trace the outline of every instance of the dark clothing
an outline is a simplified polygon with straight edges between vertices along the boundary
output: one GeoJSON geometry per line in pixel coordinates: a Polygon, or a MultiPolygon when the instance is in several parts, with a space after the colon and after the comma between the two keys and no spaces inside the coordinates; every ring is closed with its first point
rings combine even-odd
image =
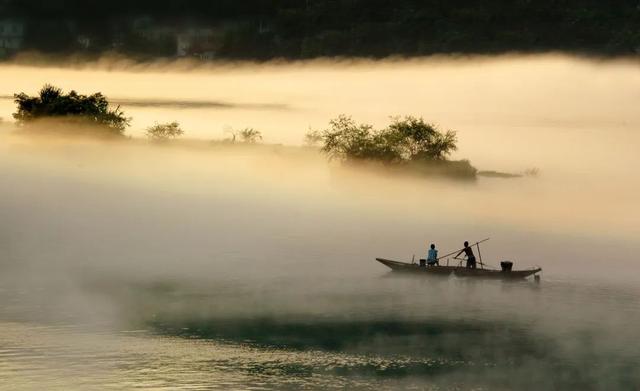
{"type": "Polygon", "coordinates": [[[467,258],[467,264],[466,266],[467,268],[476,269],[476,260],[474,256],[472,256],[467,258]]]}
{"type": "Polygon", "coordinates": [[[475,269],[476,267],[476,259],[471,247],[467,246],[464,249],[458,253],[458,255],[462,254],[464,252],[467,258],[467,262],[466,267],[469,268],[475,269]]]}

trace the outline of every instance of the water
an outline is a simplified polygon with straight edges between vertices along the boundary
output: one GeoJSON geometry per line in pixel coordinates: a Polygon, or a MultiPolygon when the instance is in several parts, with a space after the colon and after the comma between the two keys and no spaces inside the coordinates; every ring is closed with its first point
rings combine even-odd
{"type": "Polygon", "coordinates": [[[118,307],[118,325],[111,324],[115,318],[107,317],[87,323],[86,317],[102,311],[87,307],[82,314],[63,306],[52,311],[51,303],[59,300],[60,291],[25,305],[26,299],[3,296],[3,302],[18,303],[17,314],[4,308],[1,337],[2,375],[10,389],[34,389],[45,385],[50,389],[159,388],[182,389],[240,389],[324,388],[385,389],[404,388],[427,389],[634,389],[638,383],[638,352],[633,341],[638,320],[637,288],[584,286],[565,281],[545,281],[539,288],[526,283],[506,284],[458,280],[430,281],[369,276],[358,279],[316,282],[284,279],[287,288],[275,288],[278,284],[232,284],[227,280],[195,284],[159,283],[151,284],[119,283],[110,290],[93,282],[83,293],[98,296],[90,299],[101,304],[106,298],[118,307]]]}
{"type": "MultiPolygon", "coordinates": [[[[226,148],[195,142],[175,147],[159,147],[136,141],[106,144],[84,140],[35,140],[9,135],[6,123],[0,146],[0,389],[430,389],[434,390],[527,389],[634,390],[640,386],[640,358],[635,340],[640,317],[637,263],[640,183],[635,175],[640,71],[631,63],[598,63],[550,56],[472,60],[347,64],[303,64],[280,66],[198,69],[193,73],[164,67],[141,72],[40,68],[2,65],[0,95],[34,90],[46,80],[82,90],[103,90],[135,117],[133,136],[152,120],[179,119],[193,135],[206,139],[222,137],[225,123],[238,128],[255,124],[271,142],[298,143],[309,125],[319,128],[338,112],[354,113],[359,120],[382,124],[388,114],[417,113],[460,131],[459,158],[468,157],[480,168],[515,171],[538,166],[541,176],[507,180],[482,177],[474,183],[382,175],[371,170],[341,168],[311,150],[284,146],[226,148]],[[423,254],[434,241],[443,253],[484,237],[493,238],[482,247],[484,261],[495,266],[502,259],[513,259],[516,268],[538,265],[544,268],[541,284],[394,277],[372,259],[379,256],[402,260],[423,254]]],[[[7,99],[0,101],[0,115],[8,119],[13,108],[7,99]]]]}

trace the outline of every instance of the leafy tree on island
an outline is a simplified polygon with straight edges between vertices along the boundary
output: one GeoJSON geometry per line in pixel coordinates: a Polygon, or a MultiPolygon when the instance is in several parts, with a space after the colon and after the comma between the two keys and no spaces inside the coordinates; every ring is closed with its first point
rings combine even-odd
{"type": "Polygon", "coordinates": [[[421,118],[409,116],[403,118],[393,117],[390,125],[382,129],[374,129],[370,124],[357,124],[350,116],[341,115],[329,122],[330,127],[319,134],[322,141],[322,151],[331,159],[351,162],[358,161],[368,161],[381,163],[390,166],[404,165],[413,167],[417,170],[430,173],[435,172],[462,177],[475,177],[477,170],[465,160],[459,161],[451,161],[446,159],[457,149],[457,137],[455,132],[450,130],[442,131],[435,125],[427,123],[421,118]]]}
{"type": "Polygon", "coordinates": [[[35,123],[39,120],[46,119],[53,119],[66,125],[79,125],[84,126],[91,125],[110,134],[122,136],[130,121],[118,107],[112,109],[105,96],[100,93],[89,95],[80,94],[73,90],[66,94],[59,88],[47,84],[39,92],[38,96],[30,96],[24,93],[14,94],[14,100],[17,105],[17,112],[12,115],[19,126],[23,126],[35,123]]]}
{"type": "Polygon", "coordinates": [[[440,131],[436,125],[427,123],[421,118],[407,116],[403,118],[397,117],[392,117],[392,123],[382,133],[388,134],[386,137],[397,143],[398,151],[404,160],[445,160],[452,152],[457,150],[457,137],[456,132],[449,130],[444,132],[440,131]]]}
{"type": "Polygon", "coordinates": [[[177,121],[174,121],[170,123],[156,124],[146,129],[146,135],[150,140],[158,142],[161,141],[166,141],[170,139],[174,139],[182,136],[184,132],[177,121]]]}
{"type": "Polygon", "coordinates": [[[427,123],[422,119],[409,116],[403,118],[397,117],[392,117],[392,123],[386,128],[378,130],[367,124],[358,124],[349,116],[342,115],[330,121],[330,128],[320,133],[323,144],[322,150],[330,157],[345,160],[357,160],[362,159],[375,160],[387,163],[396,163],[419,160],[443,160],[457,149],[456,143],[457,139],[454,131],[441,132],[435,125],[427,123]]]}

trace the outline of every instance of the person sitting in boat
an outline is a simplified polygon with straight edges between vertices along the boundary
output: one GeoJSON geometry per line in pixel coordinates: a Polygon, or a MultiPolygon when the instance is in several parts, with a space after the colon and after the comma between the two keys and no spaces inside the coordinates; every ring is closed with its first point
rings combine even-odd
{"type": "Polygon", "coordinates": [[[465,253],[466,257],[467,257],[466,266],[467,268],[476,269],[476,259],[471,247],[469,245],[468,241],[464,241],[464,248],[455,256],[457,257],[463,253],[465,253]]]}
{"type": "Polygon", "coordinates": [[[427,264],[430,266],[439,265],[438,258],[438,251],[435,247],[435,244],[431,244],[429,249],[428,251],[427,264]]]}

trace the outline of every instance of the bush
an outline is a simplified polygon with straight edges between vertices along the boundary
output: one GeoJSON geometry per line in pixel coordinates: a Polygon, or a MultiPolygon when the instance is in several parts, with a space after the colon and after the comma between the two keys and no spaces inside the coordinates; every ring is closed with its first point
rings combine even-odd
{"type": "Polygon", "coordinates": [[[237,134],[241,141],[245,143],[255,144],[262,140],[262,136],[261,132],[252,128],[246,128],[237,132],[237,134]]]}
{"type": "Polygon", "coordinates": [[[184,132],[177,121],[173,121],[175,122],[160,124],[156,123],[155,125],[150,127],[146,129],[146,135],[150,140],[155,141],[165,141],[182,136],[184,132]]]}
{"type": "Polygon", "coordinates": [[[445,160],[453,151],[457,150],[457,137],[455,132],[450,130],[442,133],[435,125],[427,123],[421,118],[417,118],[409,116],[403,119],[396,117],[392,118],[392,124],[383,132],[390,133],[389,139],[398,144],[399,152],[405,160],[445,160]]]}
{"type": "Polygon", "coordinates": [[[388,163],[398,163],[421,160],[445,160],[447,156],[457,149],[456,144],[456,133],[452,131],[441,132],[435,125],[426,123],[423,119],[409,116],[404,118],[392,117],[392,122],[387,128],[376,130],[369,124],[358,124],[350,117],[342,115],[330,121],[330,128],[320,133],[323,144],[322,150],[331,158],[336,158],[342,160],[373,160],[388,163]]]}
{"type": "Polygon", "coordinates": [[[82,95],[73,90],[66,94],[59,88],[46,84],[40,91],[38,96],[30,96],[24,93],[14,94],[14,100],[18,107],[13,115],[19,127],[43,119],[55,119],[65,123],[97,126],[100,129],[115,135],[123,135],[125,128],[129,125],[130,119],[125,116],[118,106],[114,109],[110,108],[108,100],[100,93],[89,95],[82,95]]]}
{"type": "Polygon", "coordinates": [[[231,138],[224,140],[225,142],[232,143],[240,142],[248,144],[256,144],[262,140],[262,136],[261,132],[253,128],[247,128],[240,130],[234,130],[231,128],[229,128],[224,131],[231,134],[231,138]]]}
{"type": "Polygon", "coordinates": [[[331,159],[336,159],[349,162],[366,161],[376,162],[391,166],[406,166],[419,173],[469,178],[476,177],[477,170],[466,160],[458,161],[450,161],[446,158],[456,149],[457,136],[455,132],[450,130],[444,132],[439,130],[437,126],[427,123],[421,118],[409,116],[403,118],[397,117],[392,117],[392,122],[388,127],[377,130],[367,124],[358,124],[350,117],[342,115],[330,121],[330,127],[319,134],[322,144],[322,151],[331,159]]]}
{"type": "Polygon", "coordinates": [[[349,160],[370,159],[376,159],[379,152],[375,145],[375,141],[376,135],[370,125],[363,124],[357,125],[352,118],[341,114],[340,116],[330,121],[330,129],[324,130],[322,133],[323,144],[322,151],[328,155],[331,159],[349,160]]]}

